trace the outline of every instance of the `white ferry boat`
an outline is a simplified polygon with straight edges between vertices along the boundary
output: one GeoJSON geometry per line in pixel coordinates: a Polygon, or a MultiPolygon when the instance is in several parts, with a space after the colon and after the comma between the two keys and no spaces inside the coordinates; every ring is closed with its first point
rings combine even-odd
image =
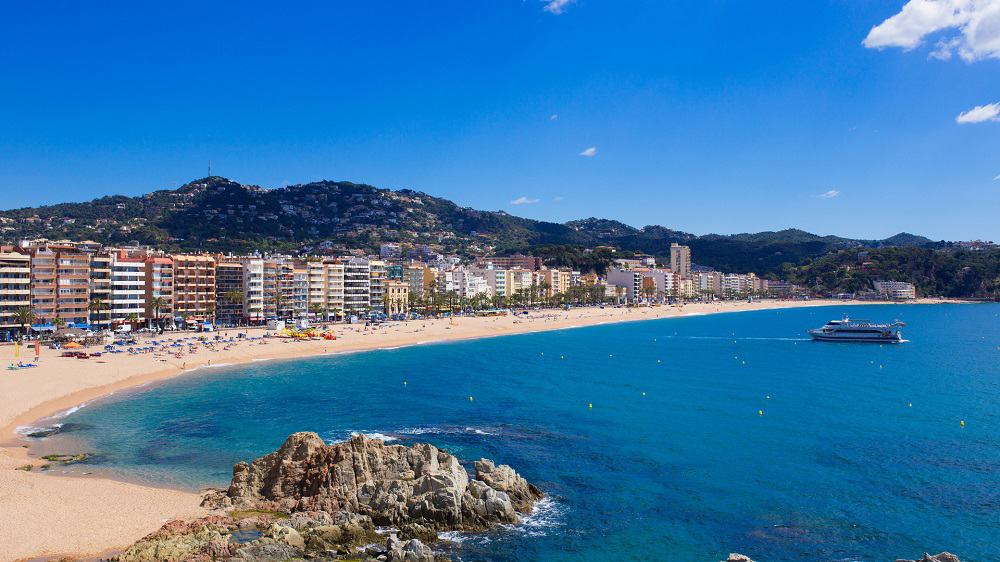
{"type": "Polygon", "coordinates": [[[876,323],[865,320],[851,320],[846,316],[841,320],[831,320],[821,328],[809,330],[809,334],[814,340],[823,341],[894,343],[900,343],[905,342],[899,328],[905,325],[898,321],[891,323],[876,323]]]}

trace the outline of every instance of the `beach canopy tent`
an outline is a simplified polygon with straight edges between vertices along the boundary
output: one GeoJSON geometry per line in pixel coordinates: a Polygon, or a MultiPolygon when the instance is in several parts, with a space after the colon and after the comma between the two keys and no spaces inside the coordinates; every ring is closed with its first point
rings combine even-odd
{"type": "Polygon", "coordinates": [[[88,333],[85,329],[73,327],[75,328],[65,328],[54,331],[52,335],[53,340],[58,341],[74,341],[82,339],[86,337],[88,333]]]}
{"type": "Polygon", "coordinates": [[[30,326],[32,331],[39,332],[54,332],[56,329],[55,325],[49,324],[38,324],[30,326]]]}
{"type": "Polygon", "coordinates": [[[82,345],[78,343],[74,342],[70,342],[64,345],[63,344],[63,348],[68,349],[72,349],[82,347],[82,345]]]}

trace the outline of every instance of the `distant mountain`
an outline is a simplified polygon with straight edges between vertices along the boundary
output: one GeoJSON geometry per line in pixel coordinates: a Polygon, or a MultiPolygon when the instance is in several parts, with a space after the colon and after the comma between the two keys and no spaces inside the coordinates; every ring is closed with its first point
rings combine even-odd
{"type": "Polygon", "coordinates": [[[936,249],[947,245],[905,232],[884,240],[857,240],[832,236],[820,236],[799,230],[739,234],[699,236],[655,225],[636,228],[614,220],[591,218],[561,224],[522,218],[500,211],[479,211],[413,190],[391,190],[347,182],[322,181],[273,189],[239,183],[213,175],[171,190],[160,190],[139,197],[107,196],[84,203],[70,203],[0,211],[0,238],[10,241],[33,237],[85,239],[118,244],[133,242],[156,245],[172,250],[199,250],[245,252],[252,250],[315,253],[331,253],[350,248],[376,250],[381,242],[425,243],[442,251],[462,254],[507,253],[548,248],[551,255],[562,252],[558,247],[589,248],[608,246],[621,251],[666,256],[673,241],[691,246],[696,263],[728,271],[754,271],[762,274],[777,272],[781,266],[845,249],[908,246],[936,249]]]}

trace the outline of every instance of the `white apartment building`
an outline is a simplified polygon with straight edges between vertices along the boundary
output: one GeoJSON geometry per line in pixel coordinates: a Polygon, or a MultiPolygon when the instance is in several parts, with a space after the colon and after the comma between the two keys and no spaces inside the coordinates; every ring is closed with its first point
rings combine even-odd
{"type": "Polygon", "coordinates": [[[893,281],[876,281],[874,284],[875,291],[883,297],[895,300],[908,300],[916,298],[915,287],[912,283],[893,281]]]}
{"type": "Polygon", "coordinates": [[[699,296],[707,298],[711,296],[722,297],[722,274],[716,271],[703,271],[694,273],[692,277],[695,296],[699,296]]]}
{"type": "Polygon", "coordinates": [[[370,292],[371,278],[371,270],[369,260],[357,257],[351,257],[343,260],[344,272],[344,312],[346,316],[367,314],[371,308],[371,296],[370,292]]]}
{"type": "Polygon", "coordinates": [[[721,274],[721,292],[724,297],[731,298],[739,298],[760,292],[761,285],[755,273],[740,274],[732,273],[721,274]]]}
{"type": "Polygon", "coordinates": [[[607,274],[607,284],[613,286],[620,287],[625,290],[625,296],[628,302],[636,303],[641,302],[662,301],[678,295],[679,276],[670,270],[643,268],[626,269],[616,268],[609,268],[607,274]]]}
{"type": "Polygon", "coordinates": [[[308,281],[307,296],[307,309],[311,315],[318,315],[317,319],[326,320],[335,319],[343,316],[345,312],[345,265],[338,260],[306,261],[305,268],[308,281]]]}
{"type": "Polygon", "coordinates": [[[451,276],[457,292],[462,297],[470,299],[482,295],[492,296],[492,292],[489,284],[484,276],[465,269],[458,269],[453,271],[451,276]]]}
{"type": "Polygon", "coordinates": [[[386,265],[384,261],[376,260],[369,260],[369,304],[371,310],[385,311],[386,299],[386,265]]]}
{"type": "Polygon", "coordinates": [[[507,270],[488,268],[483,269],[469,269],[471,274],[482,277],[487,284],[491,295],[504,298],[510,296],[508,289],[508,281],[507,270]]]}
{"type": "Polygon", "coordinates": [[[119,251],[112,254],[111,264],[111,286],[110,319],[112,323],[133,323],[140,324],[146,322],[146,268],[144,259],[139,257],[128,257],[124,251],[119,251]]]}
{"type": "Polygon", "coordinates": [[[243,316],[248,322],[259,323],[265,321],[265,265],[263,259],[253,258],[241,259],[243,279],[243,316]]]}
{"type": "Polygon", "coordinates": [[[0,331],[9,333],[21,331],[21,326],[16,318],[16,311],[20,308],[29,308],[31,303],[30,278],[30,255],[13,252],[0,252],[0,331]]]}

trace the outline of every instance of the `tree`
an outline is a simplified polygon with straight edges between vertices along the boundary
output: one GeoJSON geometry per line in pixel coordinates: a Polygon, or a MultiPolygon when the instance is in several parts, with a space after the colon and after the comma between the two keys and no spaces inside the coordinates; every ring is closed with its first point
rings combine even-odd
{"type": "MultiPolygon", "coordinates": [[[[308,305],[308,310],[313,316],[315,321],[319,321],[320,316],[325,314],[326,309],[323,304],[317,303],[312,303],[308,305]]],[[[323,319],[326,320],[326,318],[323,319]]]]}
{"type": "Polygon", "coordinates": [[[166,299],[159,297],[155,297],[150,300],[149,304],[153,312],[153,316],[150,320],[162,333],[162,324],[161,311],[167,304],[166,299]]]}
{"type": "Polygon", "coordinates": [[[15,309],[13,317],[14,321],[21,327],[21,336],[22,342],[27,333],[27,327],[35,321],[35,316],[29,307],[23,306],[15,309]]]}
{"type": "Polygon", "coordinates": [[[88,304],[88,311],[94,314],[96,317],[91,319],[91,323],[101,323],[104,318],[102,318],[104,311],[110,310],[110,305],[100,298],[93,298],[88,304]]]}
{"type": "Polygon", "coordinates": [[[59,317],[55,317],[52,321],[53,326],[54,326],[58,329],[60,329],[66,325],[66,321],[63,318],[59,317]]]}

